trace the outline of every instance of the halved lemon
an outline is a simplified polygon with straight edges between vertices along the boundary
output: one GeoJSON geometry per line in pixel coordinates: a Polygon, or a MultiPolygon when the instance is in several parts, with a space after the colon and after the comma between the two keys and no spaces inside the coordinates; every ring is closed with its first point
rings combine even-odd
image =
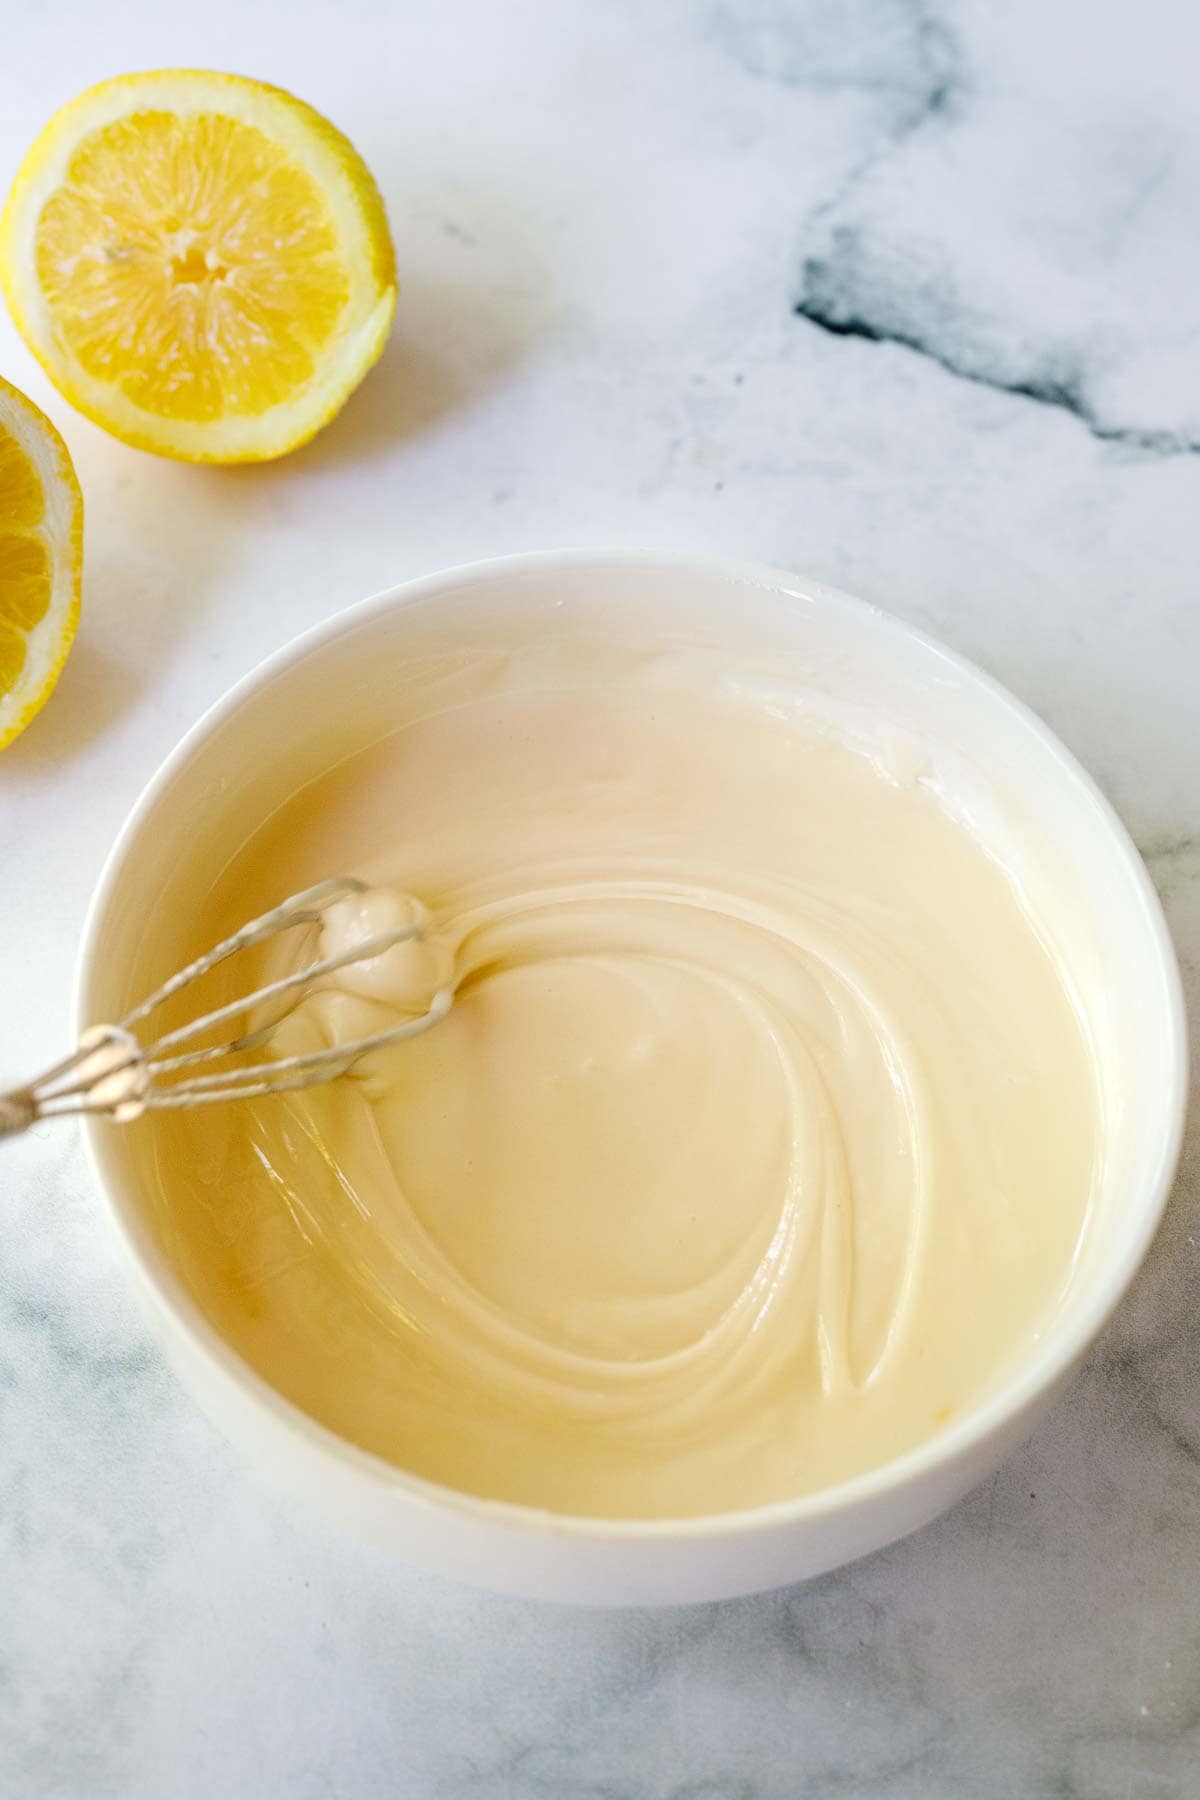
{"type": "Polygon", "coordinates": [[[55,686],[74,637],[80,612],[82,544],[82,497],[67,448],[53,425],[32,402],[0,377],[0,750],[14,739],[41,708],[55,686]]]}
{"type": "Polygon", "coordinates": [[[129,444],[184,460],[230,462],[274,458],[308,439],[336,413],[383,348],[396,303],[394,256],[383,204],[370,173],[348,140],[316,111],[284,91],[233,75],[187,70],[127,75],[98,84],[61,110],[30,147],[0,217],[0,280],[18,328],[54,383],[82,412],[129,444]]]}

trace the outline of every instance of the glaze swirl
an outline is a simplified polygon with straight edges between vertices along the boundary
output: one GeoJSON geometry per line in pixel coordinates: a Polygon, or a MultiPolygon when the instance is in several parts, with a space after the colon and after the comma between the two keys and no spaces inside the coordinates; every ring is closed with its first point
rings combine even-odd
{"type": "Polygon", "coordinates": [[[985,1388],[1062,1292],[1088,1203],[1098,1118],[1088,1048],[1062,977],[1017,886],[919,779],[889,774],[830,730],[740,692],[639,674],[594,691],[521,690],[491,669],[475,688],[322,776],[271,820],[227,871],[228,907],[338,871],[359,874],[372,891],[324,921],[325,943],[273,948],[273,956],[328,952],[426,905],[434,928],[427,944],[349,971],[293,1015],[274,1040],[281,1055],[378,1030],[452,979],[455,1005],[438,1025],[328,1087],[228,1111],[219,1146],[162,1145],[178,1257],[222,1329],[276,1385],[337,1430],[428,1479],[540,1507],[618,1516],[716,1511],[806,1491],[869,1467],[935,1431],[985,1388]]]}

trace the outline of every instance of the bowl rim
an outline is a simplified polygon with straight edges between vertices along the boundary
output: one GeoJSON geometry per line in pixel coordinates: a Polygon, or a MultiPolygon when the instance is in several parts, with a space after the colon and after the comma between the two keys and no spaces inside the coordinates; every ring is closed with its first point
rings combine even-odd
{"type": "Polygon", "coordinates": [[[87,909],[75,970],[71,1013],[77,1032],[85,1028],[84,1005],[100,932],[126,860],[162,793],[212,734],[257,690],[315,650],[376,617],[502,574],[643,566],[712,578],[871,618],[886,631],[916,644],[970,684],[983,689],[1021,720],[1076,791],[1131,876],[1164,992],[1169,1077],[1163,1097],[1164,1133],[1143,1197],[1141,1216],[1119,1259],[1102,1266],[1089,1292],[1061,1329],[1051,1328],[997,1389],[932,1438],[876,1467],[830,1487],[749,1508],[692,1516],[616,1518],[559,1512],[478,1496],[424,1479],[345,1439],[278,1392],[242,1358],[209,1322],[104,1169],[100,1149],[106,1122],[86,1115],[82,1121],[87,1164],[116,1232],[149,1298],[219,1384],[233,1384],[293,1439],[376,1487],[439,1512],[502,1524],[514,1531],[600,1542],[719,1541],[847,1516],[952,1467],[1012,1426],[1071,1371],[1106,1325],[1145,1257],[1166,1207],[1180,1155],[1186,1110],[1188,1069],[1185,1005],[1177,957],[1158,895],[1126,826],[1090,774],[1034,711],[976,664],[906,620],[824,582],[761,562],[702,552],[600,546],[519,552],[452,565],[375,592],[298,634],[243,675],[201,714],[142,787],[105,860],[87,909]]]}

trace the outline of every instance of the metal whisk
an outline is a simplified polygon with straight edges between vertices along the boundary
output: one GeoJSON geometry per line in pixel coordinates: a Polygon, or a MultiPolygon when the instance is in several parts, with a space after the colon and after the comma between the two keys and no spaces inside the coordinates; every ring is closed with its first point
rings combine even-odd
{"type": "Polygon", "coordinates": [[[252,921],[166,981],[116,1025],[102,1024],[86,1030],[72,1054],[24,1085],[0,1095],[0,1138],[18,1134],[43,1119],[75,1114],[102,1114],[121,1124],[133,1121],[147,1110],[202,1105],[299,1089],[338,1078],[363,1056],[420,1033],[444,1017],[454,999],[451,987],[439,988],[424,1013],[374,1035],[319,1050],[189,1076],[184,1071],[258,1049],[325,976],[377,956],[401,942],[423,938],[429,929],[426,916],[367,938],[336,954],[312,963],[144,1044],[134,1032],[164,1002],[240,951],[297,925],[319,922],[325,906],[366,890],[366,884],[350,876],[319,882],[252,921]],[[199,1038],[262,1005],[285,1001],[267,1024],[214,1046],[183,1048],[199,1038]]]}

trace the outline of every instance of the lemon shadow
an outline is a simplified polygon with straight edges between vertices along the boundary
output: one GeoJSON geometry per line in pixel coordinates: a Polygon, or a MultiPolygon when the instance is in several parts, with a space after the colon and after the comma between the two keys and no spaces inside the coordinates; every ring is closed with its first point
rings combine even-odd
{"type": "Polygon", "coordinates": [[[80,758],[102,741],[180,654],[204,649],[204,611],[237,548],[225,507],[194,478],[195,471],[131,449],[104,446],[106,478],[88,481],[88,445],[81,441],[78,461],[83,487],[100,487],[100,494],[85,510],[82,610],[77,637],[54,693],[20,736],[0,754],[0,797],[7,783],[49,771],[80,758]]]}
{"type": "Polygon", "coordinates": [[[313,470],[347,460],[370,460],[405,440],[434,431],[448,416],[463,412],[516,368],[543,333],[544,313],[540,298],[487,285],[478,288],[412,275],[400,297],[396,324],[382,357],[334,420],[288,461],[298,470],[313,470]]]}
{"type": "Polygon", "coordinates": [[[514,218],[502,199],[483,192],[454,189],[439,199],[429,195],[410,197],[406,206],[391,206],[399,257],[397,314],[385,351],[340,411],[309,443],[274,462],[207,471],[217,482],[271,485],[274,481],[381,458],[406,442],[436,431],[451,416],[467,412],[504,381],[555,331],[554,285],[545,268],[543,251],[529,222],[514,218]]]}
{"type": "Polygon", "coordinates": [[[127,661],[116,659],[85,636],[75,644],[53,694],[22,734],[0,756],[0,789],[4,778],[58,768],[101,738],[135,698],[143,682],[127,661]]]}

